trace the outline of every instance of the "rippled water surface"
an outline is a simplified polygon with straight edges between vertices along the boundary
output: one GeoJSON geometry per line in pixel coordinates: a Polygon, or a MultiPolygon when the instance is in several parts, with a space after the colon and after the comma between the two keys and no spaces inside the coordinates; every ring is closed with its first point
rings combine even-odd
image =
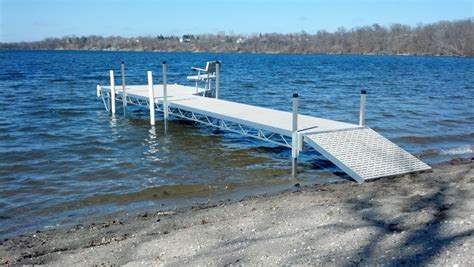
{"type": "MultiPolygon", "coordinates": [[[[368,91],[366,123],[419,158],[431,164],[455,157],[471,157],[474,147],[474,59],[468,58],[362,56],[282,55],[122,52],[24,51],[0,51],[0,237],[79,221],[84,218],[119,211],[131,211],[152,207],[171,207],[180,201],[202,201],[244,192],[253,193],[295,183],[289,178],[291,150],[179,120],[170,121],[166,135],[159,121],[154,132],[150,128],[146,111],[132,109],[125,118],[120,112],[112,119],[95,96],[95,84],[108,84],[108,69],[119,71],[119,63],[124,60],[127,64],[127,83],[146,84],[146,70],[154,70],[159,83],[162,60],[168,61],[169,83],[191,84],[186,81],[191,66],[203,66],[207,60],[222,60],[221,98],[256,105],[285,110],[291,110],[291,96],[294,91],[300,93],[300,113],[354,123],[358,122],[359,92],[362,88],[368,91]]],[[[300,182],[321,183],[348,178],[313,150],[302,153],[300,182]]]]}

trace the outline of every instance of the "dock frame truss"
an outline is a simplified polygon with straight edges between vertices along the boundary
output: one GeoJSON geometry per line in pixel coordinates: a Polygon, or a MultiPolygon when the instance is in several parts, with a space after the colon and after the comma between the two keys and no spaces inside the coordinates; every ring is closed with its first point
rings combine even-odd
{"type": "MultiPolygon", "coordinates": [[[[264,129],[253,127],[239,123],[210,116],[173,106],[172,103],[168,103],[168,113],[178,118],[192,121],[219,129],[264,141],[283,147],[292,148],[292,137],[269,131],[264,129]]],[[[150,108],[150,100],[127,94],[126,97],[126,103],[132,105],[141,107],[150,108]]],[[[110,92],[105,91],[100,94],[106,110],[110,111],[110,92]]],[[[157,104],[155,101],[155,110],[164,113],[164,103],[159,101],[157,104]]],[[[123,102],[123,95],[120,91],[116,91],[116,101],[123,102]]]]}

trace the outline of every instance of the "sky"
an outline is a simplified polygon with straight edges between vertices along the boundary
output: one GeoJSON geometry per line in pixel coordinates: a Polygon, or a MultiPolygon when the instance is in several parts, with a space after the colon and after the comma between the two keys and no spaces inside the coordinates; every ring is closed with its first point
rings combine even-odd
{"type": "Polygon", "coordinates": [[[105,36],[118,35],[128,37],[139,36],[173,35],[211,33],[247,34],[277,32],[281,33],[302,32],[315,33],[319,30],[334,31],[341,27],[350,28],[378,23],[383,26],[388,26],[393,23],[399,23],[415,26],[419,23],[425,24],[445,20],[472,19],[474,15],[474,0],[329,0],[180,0],[0,0],[0,42],[35,41],[50,37],[61,37],[67,35],[101,35],[105,36]]]}

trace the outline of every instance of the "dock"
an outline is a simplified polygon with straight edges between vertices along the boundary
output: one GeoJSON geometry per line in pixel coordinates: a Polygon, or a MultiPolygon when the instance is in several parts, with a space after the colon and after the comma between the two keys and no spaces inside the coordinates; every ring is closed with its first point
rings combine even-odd
{"type": "Polygon", "coordinates": [[[219,81],[219,63],[217,64],[214,91],[214,97],[205,96],[212,90],[210,85],[203,88],[176,84],[167,84],[166,73],[167,64],[163,61],[163,84],[154,84],[152,71],[148,71],[148,85],[125,85],[124,63],[122,66],[122,85],[115,86],[115,72],[110,71],[110,86],[97,85],[97,97],[101,98],[107,110],[115,115],[117,109],[116,105],[121,103],[124,109],[129,105],[134,105],[149,109],[150,115],[150,124],[155,125],[155,112],[161,112],[165,121],[172,117],[193,121],[224,130],[265,141],[273,144],[290,148],[292,152],[292,175],[296,176],[297,159],[305,146],[312,147],[359,183],[372,179],[428,170],[429,166],[384,137],[365,125],[365,104],[366,92],[361,90],[361,104],[359,125],[299,114],[298,109],[298,95],[294,94],[291,102],[293,106],[293,112],[288,112],[224,100],[218,98],[220,88],[219,81]]]}

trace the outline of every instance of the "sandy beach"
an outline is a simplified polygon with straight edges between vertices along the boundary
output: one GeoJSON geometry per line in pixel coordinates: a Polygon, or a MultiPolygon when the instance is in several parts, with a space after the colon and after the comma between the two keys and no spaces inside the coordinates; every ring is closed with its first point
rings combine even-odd
{"type": "Polygon", "coordinates": [[[405,264],[428,265],[426,264],[468,266],[474,264],[473,244],[474,222],[474,164],[471,160],[454,160],[437,166],[430,172],[376,180],[359,185],[352,182],[301,187],[297,185],[291,190],[271,195],[256,196],[242,200],[197,205],[186,209],[174,210],[150,211],[139,216],[114,218],[72,228],[43,231],[0,241],[0,264],[12,265],[19,264],[76,265],[234,265],[275,265],[300,264],[349,266],[354,265],[382,265],[391,266],[405,264]]]}

